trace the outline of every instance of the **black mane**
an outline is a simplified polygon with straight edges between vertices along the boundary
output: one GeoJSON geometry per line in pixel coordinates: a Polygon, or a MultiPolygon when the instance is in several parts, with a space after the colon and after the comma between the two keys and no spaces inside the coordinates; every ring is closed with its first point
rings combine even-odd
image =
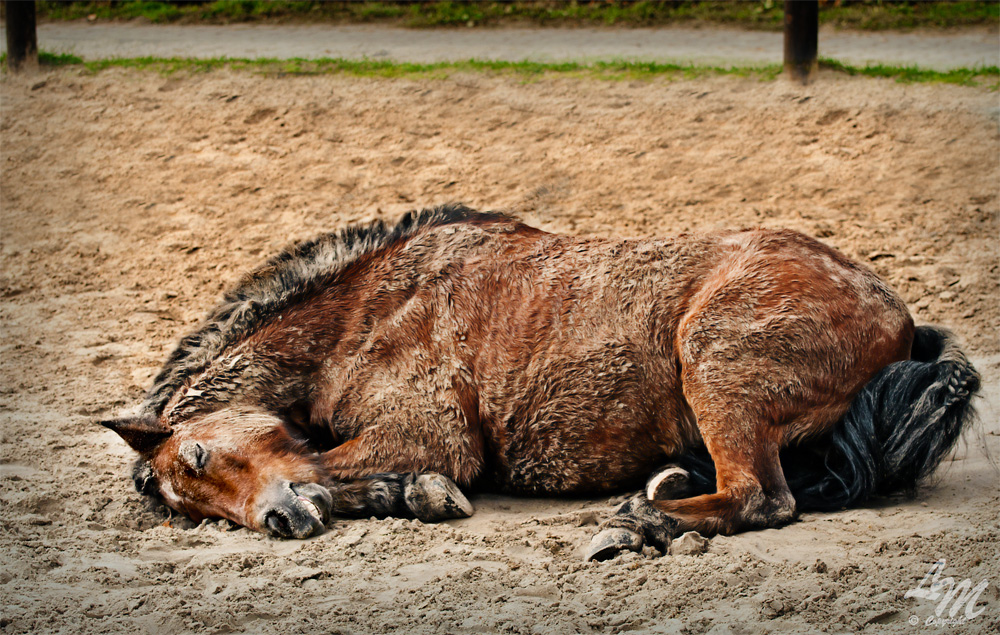
{"type": "Polygon", "coordinates": [[[330,283],[351,264],[363,256],[410,237],[420,229],[471,221],[491,222],[509,220],[504,214],[490,212],[478,212],[459,204],[447,205],[406,213],[394,226],[377,219],[369,224],[352,226],[289,247],[243,277],[237,285],[226,292],[222,300],[195,331],[183,337],[155,379],[142,408],[143,413],[159,415],[175,392],[188,377],[203,370],[227,347],[245,338],[283,309],[330,283]]]}

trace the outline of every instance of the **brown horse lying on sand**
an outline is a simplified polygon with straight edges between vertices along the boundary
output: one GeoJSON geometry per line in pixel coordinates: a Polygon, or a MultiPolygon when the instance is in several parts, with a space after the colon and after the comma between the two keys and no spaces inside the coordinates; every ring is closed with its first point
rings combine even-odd
{"type": "Polygon", "coordinates": [[[282,537],[302,538],[320,531],[330,516],[404,515],[432,521],[473,513],[461,490],[471,488],[530,495],[590,495],[648,485],[601,528],[586,557],[603,558],[648,544],[663,550],[677,532],[728,533],[789,523],[800,509],[840,509],[879,494],[912,488],[942,460],[970,418],[979,376],[946,330],[914,326],[902,300],[874,273],[821,243],[793,231],[759,229],[686,235],[662,240],[583,238],[546,233],[500,214],[447,206],[406,215],[394,227],[377,222],[295,245],[246,276],[172,353],[137,416],[103,422],[141,454],[133,475],[139,490],[194,518],[219,517],[282,537]]]}

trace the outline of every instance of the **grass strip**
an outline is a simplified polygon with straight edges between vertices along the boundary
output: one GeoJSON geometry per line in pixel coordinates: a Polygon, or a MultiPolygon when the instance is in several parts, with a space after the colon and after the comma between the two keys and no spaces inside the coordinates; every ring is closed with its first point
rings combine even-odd
{"type": "MultiPolygon", "coordinates": [[[[530,25],[549,27],[602,26],[643,27],[700,23],[736,26],[754,29],[781,30],[783,23],[783,3],[776,0],[757,0],[752,2],[620,0],[612,2],[559,2],[550,0],[490,1],[465,2],[446,0],[415,2],[367,1],[299,2],[283,0],[215,0],[203,2],[67,2],[43,1],[38,3],[39,17],[50,20],[97,19],[102,20],[143,20],[155,23],[198,23],[221,24],[240,22],[377,23],[416,28],[530,25]]],[[[866,0],[862,1],[826,3],[820,11],[820,23],[843,28],[874,30],[953,27],[983,25],[996,27],[1000,22],[1000,4],[995,0],[973,1],[915,2],[899,0],[866,0]]]]}
{"type": "MultiPolygon", "coordinates": [[[[781,65],[723,67],[635,61],[554,62],[476,60],[424,63],[414,63],[367,59],[319,58],[315,59],[295,58],[173,58],[153,57],[113,58],[86,61],[76,55],[39,52],[40,65],[52,67],[77,66],[87,72],[95,73],[114,68],[150,70],[166,74],[181,72],[199,73],[222,69],[255,72],[267,75],[305,75],[346,74],[361,77],[402,78],[432,78],[443,79],[454,73],[470,72],[535,78],[547,75],[609,79],[635,79],[671,76],[690,78],[712,75],[733,75],[774,79],[781,71],[781,65]]],[[[0,65],[6,61],[6,53],[0,56],[0,65]]]]}
{"type": "MultiPolygon", "coordinates": [[[[709,76],[732,75],[770,81],[781,75],[782,65],[731,66],[691,65],[642,61],[550,62],[471,60],[422,64],[382,60],[329,58],[310,59],[242,58],[168,58],[154,57],[114,58],[86,61],[76,55],[39,52],[40,65],[51,67],[77,66],[88,72],[94,73],[113,68],[148,70],[169,74],[183,71],[196,73],[222,69],[254,72],[267,75],[305,75],[346,74],[361,77],[443,79],[454,73],[466,72],[516,76],[526,79],[553,76],[621,80],[663,78],[692,79],[709,76]]],[[[911,66],[869,65],[861,67],[822,57],[819,68],[852,76],[889,78],[906,83],[942,83],[969,86],[988,86],[995,90],[1000,86],[1000,67],[992,66],[938,71],[911,66]]],[[[6,61],[6,54],[0,56],[0,65],[6,61]]]]}
{"type": "Polygon", "coordinates": [[[514,76],[526,79],[554,76],[616,80],[668,77],[694,78],[712,75],[734,75],[772,79],[780,73],[781,67],[777,65],[754,67],[725,67],[685,65],[644,62],[613,61],[588,63],[570,62],[550,63],[479,60],[427,63],[410,63],[379,60],[352,60],[336,58],[306,59],[207,59],[201,60],[179,59],[136,58],[102,60],[82,64],[87,70],[97,71],[113,67],[142,68],[153,69],[168,73],[180,70],[205,71],[225,67],[235,70],[249,70],[271,75],[316,75],[341,73],[360,77],[444,79],[454,73],[470,72],[514,76]]]}
{"type": "Polygon", "coordinates": [[[902,66],[878,64],[861,67],[847,64],[828,58],[820,58],[820,68],[857,76],[891,78],[904,83],[943,83],[970,86],[989,85],[995,90],[1000,79],[1000,67],[994,65],[971,68],[959,68],[942,71],[920,68],[916,66],[902,66]]]}

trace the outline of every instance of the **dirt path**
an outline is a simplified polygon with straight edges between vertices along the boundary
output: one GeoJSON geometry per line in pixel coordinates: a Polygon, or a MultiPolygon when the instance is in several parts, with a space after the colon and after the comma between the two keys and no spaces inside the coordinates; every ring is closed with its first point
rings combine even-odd
{"type": "MultiPolygon", "coordinates": [[[[371,26],[252,26],[158,26],[131,24],[104,24],[54,23],[39,25],[38,38],[40,49],[56,53],[73,53],[86,59],[151,56],[164,57],[313,58],[322,57],[388,59],[415,62],[479,59],[488,60],[575,61],[619,59],[721,65],[774,64],[782,61],[782,34],[717,28],[609,29],[539,29],[529,28],[420,30],[371,26]]],[[[820,55],[855,65],[874,63],[917,66],[938,70],[1000,64],[1000,37],[984,28],[943,33],[847,32],[823,28],[820,38],[820,55]]]]}
{"type": "Polygon", "coordinates": [[[811,88],[725,77],[675,82],[533,81],[472,74],[431,81],[361,79],[338,76],[268,78],[224,71],[164,77],[152,72],[63,70],[29,78],[0,78],[0,326],[0,631],[5,633],[234,632],[263,633],[563,633],[996,632],[1000,624],[997,473],[980,452],[982,442],[1000,457],[998,235],[1000,166],[996,94],[985,89],[896,83],[824,74],[811,88]],[[283,542],[214,522],[195,527],[140,499],[127,475],[131,454],[117,436],[93,423],[135,405],[170,348],[235,277],[290,241],[351,223],[447,201],[513,211],[543,229],[584,234],[651,236],[725,226],[782,226],[807,231],[872,266],[898,288],[919,321],[948,325],[964,339],[987,380],[984,427],[916,499],[892,498],[849,512],[805,515],[791,527],[713,539],[704,556],[628,555],[606,563],[582,564],[581,553],[596,525],[622,500],[528,500],[478,495],[473,518],[433,526],[397,519],[339,521],[316,540],[283,542]],[[988,582],[971,620],[959,627],[912,627],[934,618],[937,602],[904,597],[938,559],[946,560],[945,576],[988,582]]]}

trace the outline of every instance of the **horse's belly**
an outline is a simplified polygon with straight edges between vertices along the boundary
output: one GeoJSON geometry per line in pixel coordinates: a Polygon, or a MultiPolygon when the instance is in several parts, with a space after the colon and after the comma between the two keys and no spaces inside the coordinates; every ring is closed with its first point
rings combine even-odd
{"type": "Polygon", "coordinates": [[[533,416],[507,426],[503,440],[498,442],[487,434],[488,452],[493,455],[491,480],[504,492],[528,494],[588,494],[617,490],[641,484],[655,467],[687,444],[683,414],[675,403],[664,404],[653,414],[645,404],[629,404],[610,396],[597,412],[585,408],[573,415],[567,412],[562,416],[533,416]]]}
{"type": "Polygon", "coordinates": [[[676,362],[655,352],[641,326],[636,325],[628,336],[567,339],[550,343],[547,353],[533,356],[515,372],[501,374],[502,380],[495,383],[488,378],[480,384],[480,402],[487,463],[493,482],[505,492],[533,494],[586,494],[626,488],[644,480],[655,466],[688,444],[693,426],[686,425],[688,411],[677,382],[676,362]]]}

